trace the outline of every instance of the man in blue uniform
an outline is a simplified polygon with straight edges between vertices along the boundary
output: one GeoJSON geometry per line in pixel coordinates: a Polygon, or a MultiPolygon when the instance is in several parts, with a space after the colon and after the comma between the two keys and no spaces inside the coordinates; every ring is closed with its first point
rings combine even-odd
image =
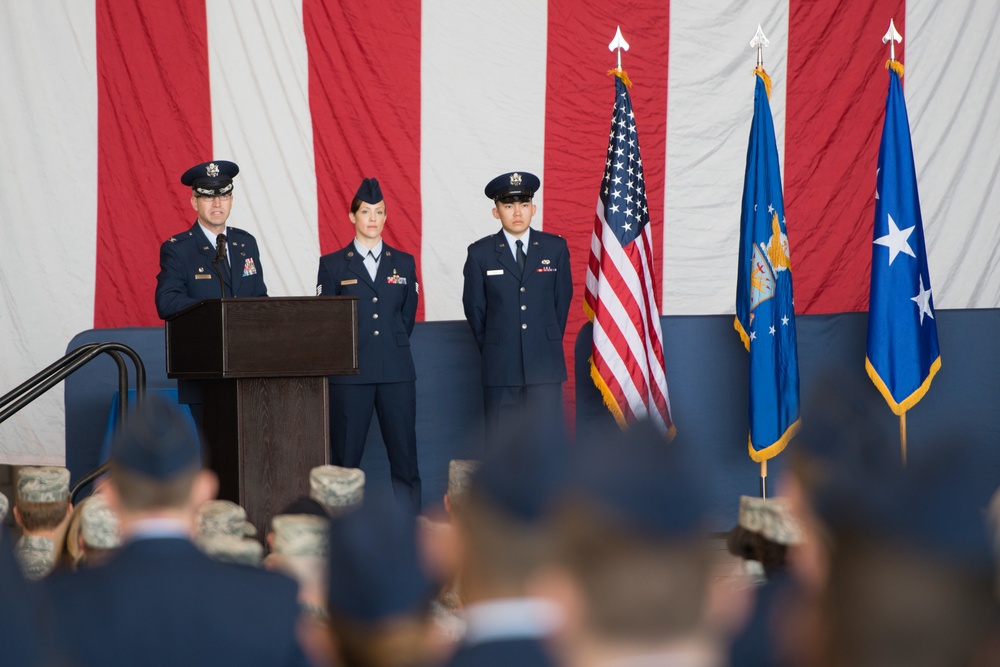
{"type": "Polygon", "coordinates": [[[173,406],[157,396],[151,396],[129,413],[128,421],[113,440],[107,498],[120,521],[125,546],[103,566],[52,576],[44,588],[51,602],[50,635],[45,643],[52,654],[45,664],[102,665],[237,665],[308,665],[295,636],[298,615],[297,586],[293,581],[275,573],[211,560],[191,542],[196,508],[216,495],[217,481],[213,473],[201,468],[197,436],[173,406]]]}
{"type": "Polygon", "coordinates": [[[225,226],[232,208],[233,180],[240,168],[234,163],[222,160],[196,165],[185,172],[180,179],[183,184],[192,187],[191,206],[197,213],[197,220],[191,228],[166,240],[160,248],[160,264],[155,299],[158,314],[163,320],[204,299],[224,297],[252,297],[267,296],[257,243],[253,236],[243,230],[225,226]]]}
{"type": "Polygon", "coordinates": [[[494,202],[493,217],[501,222],[502,230],[469,246],[464,272],[463,302],[465,314],[482,354],[482,382],[484,390],[486,440],[488,448],[493,446],[497,434],[512,421],[522,419],[525,406],[549,417],[554,428],[562,429],[561,383],[567,379],[562,343],[573,290],[567,242],[561,237],[530,228],[530,222],[537,209],[532,200],[540,184],[536,176],[525,171],[499,175],[486,186],[484,194],[494,202]]]}
{"type": "Polygon", "coordinates": [[[373,412],[377,414],[390,465],[392,486],[396,498],[417,514],[421,506],[421,484],[417,461],[415,423],[416,407],[415,374],[409,338],[414,326],[418,300],[418,288],[414,256],[384,244],[382,237],[386,216],[386,206],[379,183],[375,178],[365,178],[350,207],[350,218],[355,228],[355,239],[343,249],[320,257],[316,294],[357,296],[359,375],[330,377],[330,422],[331,464],[348,468],[359,468],[373,412]]]}

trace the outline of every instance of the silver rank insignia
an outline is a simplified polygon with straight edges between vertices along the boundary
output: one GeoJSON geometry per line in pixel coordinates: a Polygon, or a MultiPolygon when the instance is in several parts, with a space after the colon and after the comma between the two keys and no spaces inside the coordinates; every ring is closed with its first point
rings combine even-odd
{"type": "Polygon", "coordinates": [[[510,185],[515,186],[519,186],[522,182],[522,176],[518,173],[513,173],[510,177],[510,185]]]}
{"type": "Polygon", "coordinates": [[[208,176],[213,178],[217,177],[219,173],[219,169],[218,165],[213,162],[207,166],[206,171],[208,176]]]}

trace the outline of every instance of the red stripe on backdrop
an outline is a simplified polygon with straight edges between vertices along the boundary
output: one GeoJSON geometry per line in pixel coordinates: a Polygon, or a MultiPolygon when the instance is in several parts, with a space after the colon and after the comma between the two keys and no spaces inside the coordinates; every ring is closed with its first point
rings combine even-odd
{"type": "MultiPolygon", "coordinates": [[[[303,18],[309,58],[309,100],[312,120],[318,194],[320,252],[328,253],[346,246],[355,236],[348,216],[351,201],[363,177],[377,177],[386,198],[387,222],[383,235],[387,243],[414,255],[420,274],[422,225],[420,185],[421,113],[421,4],[404,0],[372,0],[356,3],[303,0],[303,18]]],[[[424,307],[422,299],[416,317],[423,319],[424,307]]]]}
{"type": "MultiPolygon", "coordinates": [[[[905,15],[905,0],[790,0],[786,131],[785,136],[785,198],[787,222],[795,269],[795,304],[797,313],[823,313],[867,310],[869,289],[876,166],[888,81],[884,66],[890,49],[880,42],[892,17],[901,34],[905,15]]],[[[897,46],[897,58],[901,58],[901,48],[897,46]]]]}
{"type": "Polygon", "coordinates": [[[179,183],[179,176],[194,163],[213,159],[205,0],[132,3],[98,0],[96,7],[98,86],[98,177],[97,244],[94,327],[146,326],[159,324],[153,299],[160,241],[190,226],[196,217],[188,202],[190,190],[179,183]]]}
{"type": "MultiPolygon", "coordinates": [[[[543,196],[545,230],[565,237],[569,245],[574,276],[574,300],[570,312],[564,344],[569,376],[563,392],[570,407],[566,412],[572,424],[574,389],[573,349],[577,334],[587,319],[582,306],[596,200],[603,173],[614,97],[614,80],[605,73],[616,65],[616,57],[607,47],[614,37],[614,26],[619,25],[631,50],[622,54],[623,67],[635,85],[629,90],[636,118],[655,248],[662,248],[664,199],[667,83],[669,52],[669,4],[661,0],[632,3],[627,13],[615,11],[615,4],[594,0],[548,0],[547,82],[543,196]]],[[[658,301],[662,259],[658,256],[654,273],[658,301]]]]}

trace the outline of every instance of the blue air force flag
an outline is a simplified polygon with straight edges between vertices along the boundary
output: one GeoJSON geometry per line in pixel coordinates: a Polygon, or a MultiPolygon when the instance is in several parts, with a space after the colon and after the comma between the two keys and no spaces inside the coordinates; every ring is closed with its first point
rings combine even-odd
{"type": "Polygon", "coordinates": [[[891,68],[885,117],[878,160],[866,365],[869,375],[895,414],[902,415],[923,397],[941,364],[910,134],[904,97],[898,72],[891,68]]]}
{"type": "Polygon", "coordinates": [[[749,142],[742,204],[735,326],[750,355],[749,455],[755,462],[765,461],[780,453],[799,429],[799,383],[791,263],[785,223],[782,188],[773,123],[768,97],[769,80],[763,69],[757,68],[754,110],[749,142]]]}

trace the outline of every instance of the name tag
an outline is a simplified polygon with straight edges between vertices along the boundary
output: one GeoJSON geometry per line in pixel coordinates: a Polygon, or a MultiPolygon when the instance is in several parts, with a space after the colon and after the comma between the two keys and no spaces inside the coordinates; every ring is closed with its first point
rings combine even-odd
{"type": "Polygon", "coordinates": [[[211,274],[195,274],[195,276],[194,276],[196,280],[203,279],[209,279],[213,278],[211,274]]]}
{"type": "Polygon", "coordinates": [[[358,279],[350,279],[346,280],[342,280],[339,284],[343,286],[346,285],[353,285],[358,283],[358,279]]]}
{"type": "Polygon", "coordinates": [[[486,275],[488,276],[492,276],[501,275],[505,272],[504,271],[503,269],[497,269],[493,270],[487,270],[486,275]]]}

